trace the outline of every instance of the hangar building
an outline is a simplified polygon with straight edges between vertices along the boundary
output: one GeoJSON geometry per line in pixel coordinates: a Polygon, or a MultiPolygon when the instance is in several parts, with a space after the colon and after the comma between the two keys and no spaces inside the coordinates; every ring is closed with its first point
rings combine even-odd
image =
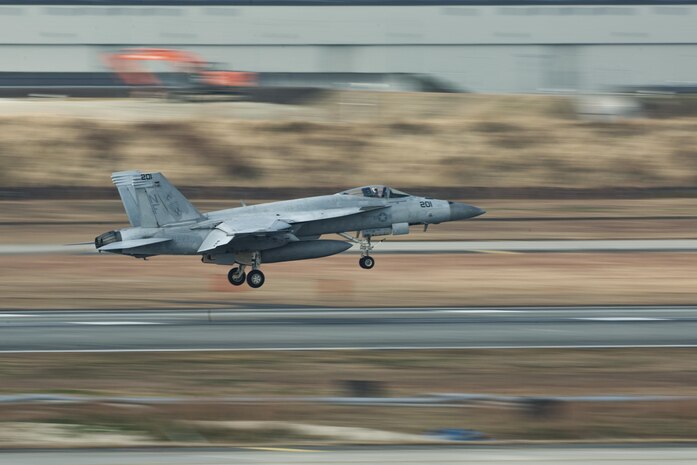
{"type": "Polygon", "coordinates": [[[461,89],[483,92],[525,92],[602,90],[618,86],[667,85],[690,85],[697,82],[697,0],[682,1],[504,0],[245,0],[158,1],[154,0],[88,1],[0,1],[0,77],[5,73],[100,73],[107,71],[100,57],[101,52],[140,46],[189,49],[230,69],[323,76],[329,73],[406,73],[430,76],[461,89]]]}

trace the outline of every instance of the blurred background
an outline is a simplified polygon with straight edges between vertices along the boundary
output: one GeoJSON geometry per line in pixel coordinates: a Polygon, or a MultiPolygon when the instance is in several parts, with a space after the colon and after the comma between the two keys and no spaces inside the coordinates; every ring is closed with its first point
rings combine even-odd
{"type": "MultiPolygon", "coordinates": [[[[325,325],[344,328],[339,342],[351,345],[352,335],[378,328],[366,346],[377,347],[391,324],[435,326],[427,350],[283,351],[105,353],[86,325],[63,346],[82,353],[16,352],[8,342],[0,356],[0,447],[175,445],[305,446],[359,444],[451,444],[517,441],[694,441],[697,421],[694,320],[697,212],[697,1],[280,0],[0,1],[0,325],[5,331],[54,314],[68,322],[104,311],[113,336],[131,332],[128,314],[151,310],[177,312],[207,340],[206,325],[219,334],[239,325],[269,326],[267,334],[284,334],[284,324],[304,329],[295,347],[309,347],[325,325]],[[64,246],[128,225],[110,173],[130,169],[162,172],[202,211],[341,191],[356,186],[383,183],[410,193],[469,202],[489,212],[476,220],[437,226],[388,240],[416,242],[417,253],[376,253],[379,263],[371,273],[357,268],[355,254],[267,266],[271,279],[261,291],[228,285],[225,268],[203,265],[196,257],[154,257],[146,262],[64,246]],[[469,336],[429,318],[445,308],[463,310],[452,324],[483,324],[479,348],[466,348],[469,336]],[[539,313],[519,327],[504,318],[524,307],[539,313]],[[454,253],[429,252],[417,243],[459,243],[454,253]],[[367,311],[409,307],[409,314],[356,317],[367,311]],[[522,346],[508,343],[522,332],[530,337],[522,346]],[[256,312],[277,311],[280,317],[255,317],[256,312]],[[567,308],[553,317],[543,311],[567,308]]],[[[36,340],[49,329],[36,322],[36,340]]]]}

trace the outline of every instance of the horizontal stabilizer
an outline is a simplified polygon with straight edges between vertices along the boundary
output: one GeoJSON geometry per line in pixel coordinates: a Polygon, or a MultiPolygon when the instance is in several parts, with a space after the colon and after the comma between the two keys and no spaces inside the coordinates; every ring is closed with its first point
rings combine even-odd
{"type": "Polygon", "coordinates": [[[146,238],[144,239],[136,239],[117,242],[114,242],[101,247],[97,250],[101,251],[105,251],[118,250],[129,249],[171,241],[171,239],[165,238],[146,238]]]}

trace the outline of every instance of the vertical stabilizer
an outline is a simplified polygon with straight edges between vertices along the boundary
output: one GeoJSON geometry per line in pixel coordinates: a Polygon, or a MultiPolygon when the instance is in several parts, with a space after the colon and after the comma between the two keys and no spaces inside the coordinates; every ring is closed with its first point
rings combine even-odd
{"type": "Polygon", "coordinates": [[[161,173],[142,173],[137,170],[112,173],[112,180],[117,188],[130,222],[133,226],[152,227],[161,227],[169,224],[201,219],[202,215],[198,211],[161,173]]]}

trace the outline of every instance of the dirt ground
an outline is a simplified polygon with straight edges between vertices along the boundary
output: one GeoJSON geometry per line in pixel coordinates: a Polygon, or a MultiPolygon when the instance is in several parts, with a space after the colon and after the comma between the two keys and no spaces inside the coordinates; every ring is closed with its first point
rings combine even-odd
{"type": "Polygon", "coordinates": [[[358,268],[356,256],[342,255],[316,260],[268,265],[265,269],[267,281],[263,289],[254,291],[246,286],[233,287],[226,280],[227,267],[203,264],[195,257],[159,257],[144,261],[125,257],[101,255],[69,256],[0,256],[0,308],[5,309],[225,307],[253,305],[369,306],[555,305],[616,304],[693,304],[697,299],[697,254],[691,253],[559,253],[542,254],[386,255],[377,257],[377,267],[369,271],[358,268]]]}

